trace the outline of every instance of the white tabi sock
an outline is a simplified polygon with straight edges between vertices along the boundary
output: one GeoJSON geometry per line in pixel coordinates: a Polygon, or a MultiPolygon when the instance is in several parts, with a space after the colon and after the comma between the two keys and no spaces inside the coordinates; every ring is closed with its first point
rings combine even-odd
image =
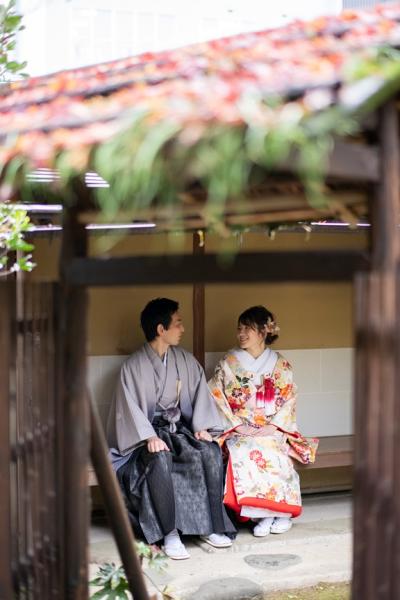
{"type": "Polygon", "coordinates": [[[166,555],[171,558],[177,560],[185,559],[190,557],[190,556],[180,538],[178,531],[175,529],[169,533],[165,536],[164,541],[163,549],[166,555]]]}

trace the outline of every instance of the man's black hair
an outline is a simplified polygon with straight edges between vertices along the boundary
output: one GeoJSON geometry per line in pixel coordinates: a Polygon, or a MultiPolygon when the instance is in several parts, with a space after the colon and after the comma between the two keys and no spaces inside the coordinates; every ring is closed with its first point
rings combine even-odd
{"type": "Polygon", "coordinates": [[[158,335],[157,330],[158,325],[161,324],[166,329],[168,329],[172,320],[172,315],[178,311],[179,307],[179,303],[173,300],[165,298],[157,298],[150,301],[143,310],[140,317],[141,326],[147,341],[150,342],[154,340],[158,335]]]}

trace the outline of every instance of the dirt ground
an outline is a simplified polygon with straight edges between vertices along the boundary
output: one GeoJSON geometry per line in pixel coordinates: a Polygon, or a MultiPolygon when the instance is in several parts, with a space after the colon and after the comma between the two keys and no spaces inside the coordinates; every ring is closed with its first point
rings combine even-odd
{"type": "Polygon", "coordinates": [[[290,590],[283,592],[277,592],[268,594],[263,598],[266,600],[350,600],[350,585],[347,583],[331,584],[333,583],[320,583],[315,586],[308,588],[290,590]]]}

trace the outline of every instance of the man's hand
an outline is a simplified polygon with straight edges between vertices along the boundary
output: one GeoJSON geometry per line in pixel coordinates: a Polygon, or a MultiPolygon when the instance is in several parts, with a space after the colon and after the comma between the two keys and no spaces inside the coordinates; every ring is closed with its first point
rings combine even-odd
{"type": "Polygon", "coordinates": [[[194,435],[197,440],[212,442],[212,436],[205,430],[201,430],[203,431],[195,432],[194,435]]]}
{"type": "Polygon", "coordinates": [[[150,453],[153,453],[163,451],[169,451],[169,449],[165,442],[156,436],[154,436],[148,439],[147,440],[147,448],[150,453]]]}

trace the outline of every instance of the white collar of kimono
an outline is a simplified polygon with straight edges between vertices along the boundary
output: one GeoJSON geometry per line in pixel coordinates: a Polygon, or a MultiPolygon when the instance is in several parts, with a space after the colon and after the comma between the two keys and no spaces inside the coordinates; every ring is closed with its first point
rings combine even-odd
{"type": "Polygon", "coordinates": [[[266,348],[262,354],[256,358],[255,358],[248,352],[239,348],[235,348],[232,352],[245,370],[254,373],[258,377],[262,375],[270,375],[274,369],[278,358],[278,354],[270,348],[266,348]]]}

